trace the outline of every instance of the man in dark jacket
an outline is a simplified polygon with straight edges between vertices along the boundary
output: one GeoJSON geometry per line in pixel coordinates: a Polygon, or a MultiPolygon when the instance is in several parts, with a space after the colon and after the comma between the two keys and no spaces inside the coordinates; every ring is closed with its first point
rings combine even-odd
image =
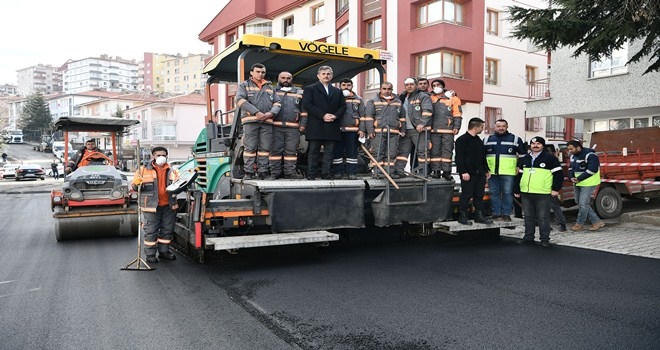
{"type": "Polygon", "coordinates": [[[332,179],[331,168],[333,159],[335,143],[341,140],[341,117],[345,114],[346,104],[343,95],[339,89],[331,85],[334,70],[329,66],[320,66],[317,72],[318,82],[305,87],[302,102],[303,108],[307,113],[306,140],[309,141],[307,179],[312,181],[316,178],[318,170],[318,162],[322,146],[324,150],[321,175],[323,179],[332,179]]]}
{"type": "Polygon", "coordinates": [[[486,152],[482,141],[478,135],[483,131],[485,122],[481,118],[473,117],[468,124],[468,131],[457,139],[455,143],[455,159],[458,172],[461,178],[461,193],[459,201],[459,206],[460,216],[458,222],[464,225],[472,225],[472,222],[468,220],[469,199],[472,198],[475,209],[475,221],[479,223],[490,224],[494,222],[483,215],[483,198],[485,191],[486,180],[490,176],[486,159],[486,152]]]}
{"type": "Polygon", "coordinates": [[[544,247],[550,247],[549,237],[550,233],[549,213],[552,206],[553,196],[557,196],[562,186],[563,176],[561,165],[556,156],[544,150],[545,140],[541,137],[535,137],[530,140],[530,152],[521,159],[518,165],[520,175],[514,183],[514,192],[516,197],[520,196],[522,200],[525,224],[525,234],[521,243],[533,244],[535,228],[538,224],[541,243],[544,247]]]}

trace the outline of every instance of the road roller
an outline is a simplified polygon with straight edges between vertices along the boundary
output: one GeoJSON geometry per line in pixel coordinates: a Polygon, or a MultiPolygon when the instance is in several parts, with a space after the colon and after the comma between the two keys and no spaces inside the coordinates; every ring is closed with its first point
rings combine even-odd
{"type": "MultiPolygon", "coordinates": [[[[99,151],[87,156],[90,158],[87,165],[77,167],[73,172],[66,174],[62,187],[51,191],[51,207],[55,221],[55,231],[57,241],[77,239],[125,236],[137,236],[139,227],[138,220],[137,193],[131,189],[127,176],[118,170],[118,154],[116,144],[117,138],[128,126],[136,124],[137,121],[118,118],[86,117],[64,117],[55,122],[56,129],[64,131],[65,145],[68,145],[69,131],[85,131],[111,133],[112,151],[109,156],[99,151]]],[[[69,154],[68,150],[64,150],[65,157],[69,154]]]]}

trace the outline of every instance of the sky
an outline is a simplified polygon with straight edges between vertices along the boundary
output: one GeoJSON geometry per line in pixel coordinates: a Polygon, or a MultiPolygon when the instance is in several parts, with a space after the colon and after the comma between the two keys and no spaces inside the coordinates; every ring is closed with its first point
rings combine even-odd
{"type": "Polygon", "coordinates": [[[212,52],[213,47],[199,40],[198,35],[224,7],[229,0],[114,0],[110,1],[76,0],[0,0],[0,19],[3,29],[0,35],[0,84],[17,84],[17,70],[41,64],[59,67],[69,59],[76,60],[108,54],[126,59],[142,60],[144,52],[167,54],[198,54],[212,52]]]}

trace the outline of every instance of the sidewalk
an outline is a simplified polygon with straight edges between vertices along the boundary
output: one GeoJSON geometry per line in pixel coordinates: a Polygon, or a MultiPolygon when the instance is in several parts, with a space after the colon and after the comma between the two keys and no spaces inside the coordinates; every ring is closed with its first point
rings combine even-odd
{"type": "MultiPolygon", "coordinates": [[[[552,225],[553,229],[550,235],[551,243],[561,246],[567,246],[642,257],[660,259],[660,210],[651,210],[624,214],[619,218],[604,220],[606,226],[597,231],[584,230],[575,232],[571,231],[569,225],[567,232],[558,232],[558,225],[552,225]]],[[[522,239],[524,232],[524,227],[517,227],[513,229],[501,229],[501,236],[522,239]]],[[[538,228],[535,235],[538,242],[538,228]]]]}

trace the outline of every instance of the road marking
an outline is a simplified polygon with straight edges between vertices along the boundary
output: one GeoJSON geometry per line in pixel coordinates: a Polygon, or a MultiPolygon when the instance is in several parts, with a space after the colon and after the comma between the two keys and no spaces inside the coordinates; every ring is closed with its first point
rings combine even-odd
{"type": "MultiPolygon", "coordinates": [[[[4,298],[5,297],[19,295],[24,294],[24,292],[19,292],[15,293],[12,293],[8,294],[0,295],[0,298],[4,298]]],[[[39,291],[40,289],[40,287],[36,287],[38,288],[33,288],[26,291],[27,293],[39,291]]]]}

